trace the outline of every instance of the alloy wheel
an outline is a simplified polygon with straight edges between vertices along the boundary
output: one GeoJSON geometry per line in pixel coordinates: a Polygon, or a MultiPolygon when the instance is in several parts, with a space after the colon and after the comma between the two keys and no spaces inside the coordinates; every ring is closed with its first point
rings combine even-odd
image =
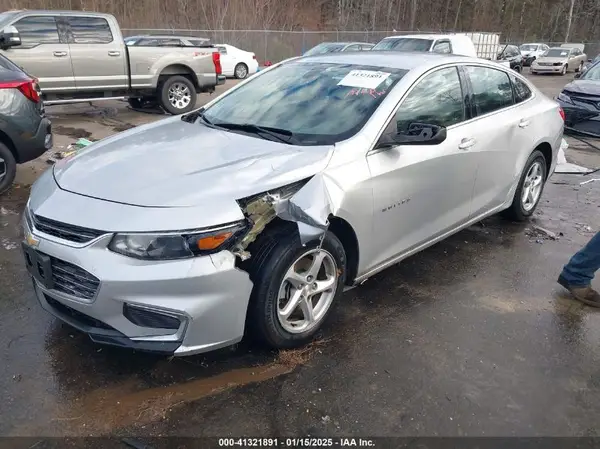
{"type": "Polygon", "coordinates": [[[187,107],[190,103],[192,99],[190,90],[187,86],[181,83],[175,83],[169,88],[168,95],[168,99],[172,106],[178,109],[183,109],[187,107]]]}
{"type": "Polygon", "coordinates": [[[527,212],[531,211],[536,205],[540,197],[543,186],[543,179],[542,166],[540,162],[536,162],[532,164],[525,177],[522,192],[521,202],[524,210],[527,212]]]}
{"type": "Polygon", "coordinates": [[[278,293],[277,302],[277,315],[279,322],[285,331],[294,334],[307,332],[318,326],[328,311],[335,297],[338,281],[338,274],[337,265],[334,258],[328,251],[321,249],[312,249],[301,255],[290,267],[285,274],[278,293]]]}
{"type": "Polygon", "coordinates": [[[248,72],[245,66],[241,64],[236,67],[236,71],[235,74],[237,78],[242,79],[246,78],[248,72]]]}

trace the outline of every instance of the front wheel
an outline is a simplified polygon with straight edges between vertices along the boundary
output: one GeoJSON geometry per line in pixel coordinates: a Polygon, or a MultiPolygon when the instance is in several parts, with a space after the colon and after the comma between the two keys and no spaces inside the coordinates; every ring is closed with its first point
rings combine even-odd
{"type": "Polygon", "coordinates": [[[311,341],[322,326],[343,290],[346,267],[346,255],[342,244],[333,233],[327,232],[319,250],[317,239],[302,246],[295,225],[286,224],[262,234],[249,250],[253,255],[249,262],[248,270],[254,285],[249,305],[247,322],[253,334],[272,348],[291,348],[301,346],[311,341]]]}
{"type": "Polygon", "coordinates": [[[562,75],[566,75],[568,70],[568,66],[566,65],[564,65],[561,70],[560,74],[562,75]]]}
{"type": "Polygon", "coordinates": [[[8,147],[0,142],[0,194],[1,194],[8,190],[12,184],[16,175],[16,161],[12,153],[8,147]]]}
{"type": "Polygon", "coordinates": [[[583,69],[583,65],[584,65],[582,61],[576,70],[577,73],[581,73],[583,69]]]}
{"type": "Polygon", "coordinates": [[[189,112],[194,109],[196,103],[197,97],[194,85],[189,79],[183,76],[178,75],[167,78],[160,86],[159,91],[160,105],[169,113],[175,115],[183,114],[189,112]]]}
{"type": "Polygon", "coordinates": [[[517,221],[524,221],[530,217],[534,212],[539,203],[542,194],[546,179],[547,169],[546,161],[543,155],[539,150],[535,150],[528,159],[522,174],[512,203],[510,207],[506,212],[507,216],[517,221]]]}

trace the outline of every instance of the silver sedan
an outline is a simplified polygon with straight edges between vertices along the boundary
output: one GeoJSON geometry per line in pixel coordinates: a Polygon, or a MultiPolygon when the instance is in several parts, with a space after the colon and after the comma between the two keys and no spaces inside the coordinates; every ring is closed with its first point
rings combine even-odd
{"type": "Polygon", "coordinates": [[[87,334],[96,342],[178,355],[204,352],[239,342],[248,330],[272,347],[287,348],[305,344],[316,335],[346,287],[359,284],[376,273],[490,215],[504,211],[516,220],[526,220],[535,210],[548,177],[553,173],[563,131],[562,110],[520,75],[493,62],[464,57],[367,52],[360,54],[344,53],[286,60],[237,85],[196,112],[141,126],[96,143],[51,168],[34,184],[24,217],[24,257],[41,307],[87,334]]]}

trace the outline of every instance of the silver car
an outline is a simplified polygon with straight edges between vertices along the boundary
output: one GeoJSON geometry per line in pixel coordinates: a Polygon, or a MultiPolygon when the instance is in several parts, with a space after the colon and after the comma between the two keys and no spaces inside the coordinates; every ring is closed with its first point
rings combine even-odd
{"type": "Polygon", "coordinates": [[[533,215],[546,181],[554,169],[563,131],[562,110],[520,75],[495,63],[466,57],[367,52],[316,56],[284,61],[237,85],[196,112],[141,126],[101,141],[60,162],[43,174],[33,187],[24,217],[24,254],[41,307],[88,334],[97,342],[178,355],[209,351],[238,342],[248,330],[276,349],[306,344],[321,327],[346,287],[357,285],[382,270],[488,216],[503,211],[521,221],[533,215]]]}

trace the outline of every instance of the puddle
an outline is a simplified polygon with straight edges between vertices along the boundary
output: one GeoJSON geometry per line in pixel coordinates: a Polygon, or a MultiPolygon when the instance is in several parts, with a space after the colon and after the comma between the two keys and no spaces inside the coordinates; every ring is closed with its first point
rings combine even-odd
{"type": "Polygon", "coordinates": [[[267,365],[234,370],[211,377],[194,380],[179,384],[136,391],[139,381],[131,380],[117,386],[98,389],[80,398],[69,407],[69,416],[59,416],[52,420],[70,427],[69,432],[80,433],[83,429],[87,435],[90,431],[107,432],[134,424],[139,425],[163,419],[172,408],[236,387],[264,381],[289,373],[294,369],[295,365],[275,362],[267,365]]]}
{"type": "Polygon", "coordinates": [[[84,129],[80,128],[69,127],[63,126],[58,125],[53,127],[53,132],[56,134],[73,137],[74,138],[87,138],[91,137],[92,133],[84,129]]]}

